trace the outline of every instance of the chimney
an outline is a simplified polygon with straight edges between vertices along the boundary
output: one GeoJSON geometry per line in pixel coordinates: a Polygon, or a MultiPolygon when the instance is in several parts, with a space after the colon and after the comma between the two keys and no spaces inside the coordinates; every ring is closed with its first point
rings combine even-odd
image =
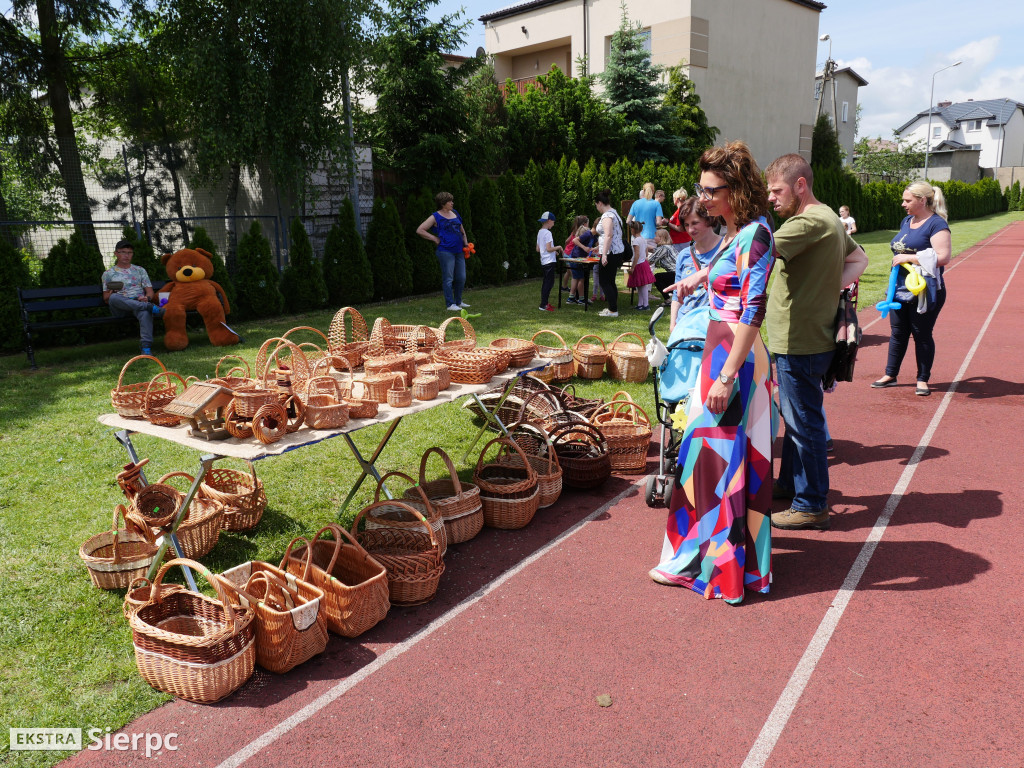
{"type": "Polygon", "coordinates": [[[948,107],[952,105],[952,101],[941,101],[937,103],[937,107],[941,109],[944,108],[948,107]]]}

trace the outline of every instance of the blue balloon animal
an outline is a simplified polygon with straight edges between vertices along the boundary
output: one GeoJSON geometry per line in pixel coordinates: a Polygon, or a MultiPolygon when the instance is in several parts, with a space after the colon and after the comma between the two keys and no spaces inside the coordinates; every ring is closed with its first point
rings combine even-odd
{"type": "Polygon", "coordinates": [[[880,311],[882,319],[887,317],[889,310],[898,308],[901,306],[899,302],[894,301],[894,298],[898,280],[899,269],[899,265],[894,265],[891,270],[888,286],[887,295],[885,300],[876,304],[876,309],[880,311]]]}

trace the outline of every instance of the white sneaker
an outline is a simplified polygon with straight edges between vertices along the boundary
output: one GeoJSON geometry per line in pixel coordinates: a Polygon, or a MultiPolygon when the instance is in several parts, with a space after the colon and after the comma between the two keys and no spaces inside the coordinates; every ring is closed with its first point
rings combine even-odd
{"type": "Polygon", "coordinates": [[[613,312],[606,308],[599,313],[598,312],[599,316],[604,317],[618,317],[618,312],[613,312]]]}
{"type": "Polygon", "coordinates": [[[447,307],[447,311],[461,312],[462,308],[458,305],[454,304],[452,304],[447,307]]]}
{"type": "Polygon", "coordinates": [[[463,308],[468,308],[471,306],[470,304],[463,301],[463,302],[460,303],[460,307],[463,308]]]}

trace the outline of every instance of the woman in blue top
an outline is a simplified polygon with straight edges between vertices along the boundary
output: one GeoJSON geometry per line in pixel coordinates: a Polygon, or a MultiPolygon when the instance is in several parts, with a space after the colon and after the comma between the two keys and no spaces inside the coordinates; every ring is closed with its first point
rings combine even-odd
{"type": "Polygon", "coordinates": [[[655,200],[655,189],[653,183],[648,182],[643,185],[640,199],[636,200],[632,205],[626,219],[627,224],[636,219],[644,224],[641,236],[653,243],[657,225],[657,219],[663,212],[661,204],[655,200]]]}
{"type": "Polygon", "coordinates": [[[688,197],[681,204],[679,210],[679,218],[683,223],[686,231],[692,239],[690,243],[684,247],[677,258],[674,284],[667,289],[672,294],[670,325],[670,331],[674,329],[677,322],[684,314],[696,308],[709,305],[708,292],[702,286],[684,298],[680,297],[677,287],[682,281],[708,266],[720,250],[723,238],[716,233],[713,227],[714,220],[696,197],[688,197]]]}
{"type": "Polygon", "coordinates": [[[943,277],[944,267],[951,261],[951,235],[947,222],[947,208],[942,191],[921,180],[909,185],[904,192],[902,205],[908,214],[891,244],[893,267],[904,263],[919,266],[927,283],[923,297],[914,296],[906,287],[907,270],[901,268],[895,299],[901,306],[889,312],[891,331],[885,375],[870,385],[875,388],[894,387],[911,335],[914,339],[917,365],[916,395],[924,396],[932,394],[928,384],[935,352],[933,327],[947,296],[943,277]]]}
{"type": "Polygon", "coordinates": [[[440,264],[442,273],[442,287],[447,310],[460,312],[462,308],[471,306],[462,301],[462,293],[465,282],[466,271],[463,247],[469,243],[461,217],[454,209],[454,198],[450,192],[440,192],[434,197],[437,211],[426,219],[417,229],[415,234],[437,244],[436,254],[440,264]],[[436,234],[431,234],[430,229],[436,229],[436,234]]]}

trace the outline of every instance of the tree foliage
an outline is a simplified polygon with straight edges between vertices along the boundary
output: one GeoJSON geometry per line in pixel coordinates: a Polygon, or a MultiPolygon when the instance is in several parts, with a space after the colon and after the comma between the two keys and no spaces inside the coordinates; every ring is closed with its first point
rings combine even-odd
{"type": "Polygon", "coordinates": [[[281,292],[284,297],[286,310],[291,313],[307,312],[323,307],[327,301],[327,290],[319,262],[314,259],[311,243],[301,219],[294,218],[289,229],[289,262],[281,275],[281,292]]]}
{"type": "Polygon", "coordinates": [[[233,312],[241,319],[268,317],[279,315],[284,308],[284,297],[280,288],[281,276],[274,261],[269,240],[263,233],[259,222],[255,220],[239,242],[237,258],[238,269],[235,280],[238,299],[232,304],[233,312]]]}
{"type": "Polygon", "coordinates": [[[501,218],[505,225],[507,259],[510,264],[507,272],[509,280],[520,279],[526,276],[527,270],[526,263],[530,250],[530,245],[525,227],[523,207],[519,192],[519,179],[510,169],[498,178],[499,201],[501,209],[501,218]]]}
{"type": "Polygon", "coordinates": [[[419,192],[407,198],[405,202],[404,218],[402,218],[407,254],[411,262],[413,285],[420,290],[426,290],[430,287],[441,285],[441,271],[439,262],[436,256],[436,247],[434,243],[417,235],[416,230],[421,223],[436,210],[433,195],[428,187],[423,187],[419,192]]]}
{"type": "Polygon", "coordinates": [[[504,224],[497,185],[488,177],[484,177],[475,183],[471,191],[471,201],[477,222],[475,236],[475,253],[469,261],[477,260],[479,265],[479,279],[482,284],[499,285],[506,282],[508,273],[505,265],[508,263],[507,246],[504,224]]]}
{"type": "Polygon", "coordinates": [[[843,154],[835,127],[827,114],[822,113],[818,118],[815,124],[812,136],[812,153],[811,162],[812,166],[823,168],[841,169],[843,165],[843,154]]]}
{"type": "Polygon", "coordinates": [[[19,250],[0,239],[0,352],[12,352],[22,349],[24,341],[20,310],[17,295],[17,288],[31,287],[31,277],[19,250]]]}
{"type": "Polygon", "coordinates": [[[870,181],[884,181],[896,183],[905,183],[914,176],[914,171],[924,165],[924,140],[919,140],[915,142],[897,145],[894,149],[882,144],[882,140],[879,138],[874,140],[862,139],[855,145],[853,165],[854,170],[867,175],[870,181]]]}
{"type": "Polygon", "coordinates": [[[86,242],[81,232],[74,231],[68,240],[61,238],[51,249],[44,263],[40,278],[40,286],[46,288],[98,284],[105,267],[103,260],[98,250],[86,242]]]}
{"type": "Polygon", "coordinates": [[[685,65],[680,64],[668,67],[668,86],[664,101],[664,105],[668,115],[666,126],[672,133],[681,138],[683,145],[679,159],[688,163],[696,162],[705,149],[712,147],[720,133],[719,129],[709,124],[705,113],[700,104],[701,100],[695,90],[693,82],[687,77],[685,65]]]}
{"type": "Polygon", "coordinates": [[[399,214],[395,202],[390,199],[378,197],[374,203],[372,219],[367,232],[366,249],[373,272],[373,290],[375,299],[391,299],[408,295],[413,291],[412,278],[412,266],[406,251],[399,214]]]}
{"type": "Polygon", "coordinates": [[[337,220],[329,232],[324,246],[323,271],[328,293],[329,306],[337,307],[365,303],[374,297],[372,271],[358,227],[352,202],[349,198],[344,198],[337,220]]]}

